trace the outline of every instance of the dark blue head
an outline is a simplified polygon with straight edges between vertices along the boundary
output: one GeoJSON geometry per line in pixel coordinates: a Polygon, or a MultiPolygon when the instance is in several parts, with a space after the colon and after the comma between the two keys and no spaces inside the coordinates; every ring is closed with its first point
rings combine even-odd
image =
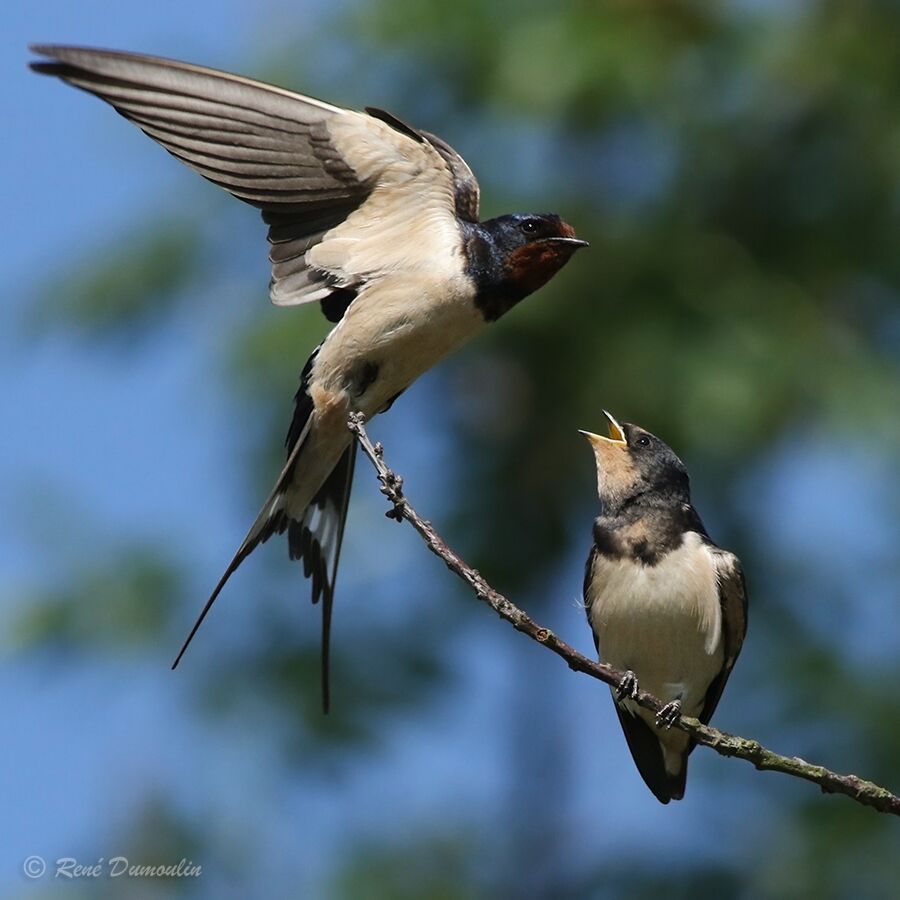
{"type": "Polygon", "coordinates": [[[573,228],[556,214],[509,214],[469,226],[465,247],[468,261],[467,271],[476,283],[478,305],[488,321],[496,319],[521,300],[548,282],[568,261],[577,250],[588,245],[586,241],[578,239],[573,228]]]}

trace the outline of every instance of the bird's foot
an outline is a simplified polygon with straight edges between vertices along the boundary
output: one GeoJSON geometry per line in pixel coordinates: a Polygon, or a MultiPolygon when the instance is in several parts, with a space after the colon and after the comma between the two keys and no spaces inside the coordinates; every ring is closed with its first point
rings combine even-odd
{"type": "Polygon", "coordinates": [[[615,689],[615,696],[617,700],[622,700],[626,698],[635,699],[639,692],[638,679],[633,671],[627,670],[618,684],[615,689]]]}
{"type": "Polygon", "coordinates": [[[673,700],[661,708],[657,714],[656,719],[656,724],[658,728],[670,729],[679,719],[681,715],[681,700],[673,700]]]}
{"type": "Polygon", "coordinates": [[[347,427],[354,435],[359,435],[364,428],[366,418],[361,412],[351,412],[348,417],[347,427]]]}

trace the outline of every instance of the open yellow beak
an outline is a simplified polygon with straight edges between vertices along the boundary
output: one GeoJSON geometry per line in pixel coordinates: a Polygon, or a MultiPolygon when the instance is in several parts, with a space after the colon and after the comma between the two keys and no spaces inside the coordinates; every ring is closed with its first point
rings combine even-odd
{"type": "Polygon", "coordinates": [[[607,417],[609,425],[609,437],[603,436],[583,430],[578,431],[585,436],[593,446],[598,447],[613,445],[621,447],[627,447],[627,442],[625,434],[622,428],[612,415],[608,411],[604,410],[604,415],[607,417]]]}

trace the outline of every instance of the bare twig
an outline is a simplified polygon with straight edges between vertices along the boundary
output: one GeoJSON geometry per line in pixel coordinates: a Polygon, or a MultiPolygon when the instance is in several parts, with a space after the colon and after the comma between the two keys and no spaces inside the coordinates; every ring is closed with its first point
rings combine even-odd
{"type": "MultiPolygon", "coordinates": [[[[493,588],[448,545],[429,522],[421,518],[406,498],[402,489],[402,479],[386,466],[381,444],[372,444],[365,429],[363,416],[354,413],[347,424],[376,470],[381,489],[393,506],[385,515],[400,521],[407,520],[424,540],[428,548],[444,562],[448,568],[469,585],[477,597],[517,629],[563,658],[572,670],[581,672],[615,687],[620,683],[625,673],[603,663],[588,659],[547,629],[537,623],[508,599],[493,588]]],[[[900,815],[900,798],[881,786],[853,775],[843,775],[795,757],[783,756],[764,747],[757,741],[725,733],[689,717],[682,717],[674,724],[688,733],[700,744],[711,748],[722,755],[746,760],[759,769],[779,772],[816,783],[825,793],[839,793],[881,812],[900,815]]],[[[641,689],[635,699],[640,706],[657,713],[664,705],[654,696],[641,689]]]]}

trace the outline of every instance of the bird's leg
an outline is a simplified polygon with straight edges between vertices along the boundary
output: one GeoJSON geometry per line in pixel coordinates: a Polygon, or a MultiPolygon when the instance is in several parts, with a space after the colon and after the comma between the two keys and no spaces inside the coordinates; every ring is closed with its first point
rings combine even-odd
{"type": "Polygon", "coordinates": [[[677,699],[668,703],[659,710],[656,717],[656,721],[657,727],[662,728],[669,729],[679,720],[681,713],[681,701],[677,699]]]}
{"type": "Polygon", "coordinates": [[[615,689],[615,696],[618,701],[627,698],[635,699],[639,692],[638,680],[634,672],[629,669],[625,673],[615,689]]]}

